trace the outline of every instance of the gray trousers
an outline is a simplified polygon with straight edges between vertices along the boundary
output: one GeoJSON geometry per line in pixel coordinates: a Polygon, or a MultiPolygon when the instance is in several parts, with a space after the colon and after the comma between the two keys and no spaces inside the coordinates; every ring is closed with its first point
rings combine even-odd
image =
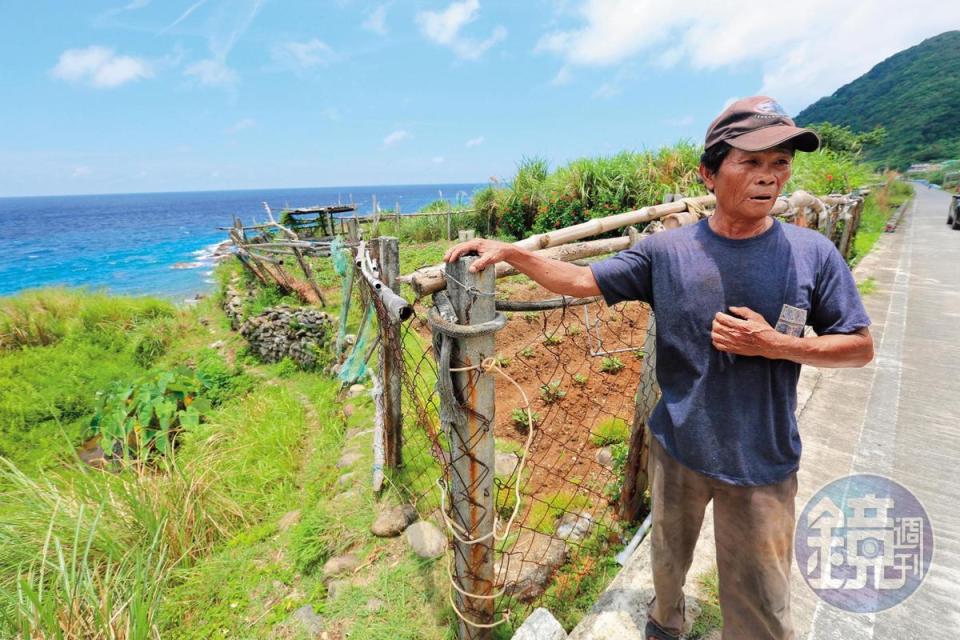
{"type": "Polygon", "coordinates": [[[651,547],[655,597],[650,613],[652,620],[671,634],[684,632],[684,586],[708,501],[713,500],[720,605],[723,617],[722,640],[794,640],[790,606],[790,571],[792,563],[797,481],[795,472],[778,484],[750,487],[732,485],[711,478],[687,468],[666,453],[655,437],[651,437],[652,501],[653,514],[651,547]]]}

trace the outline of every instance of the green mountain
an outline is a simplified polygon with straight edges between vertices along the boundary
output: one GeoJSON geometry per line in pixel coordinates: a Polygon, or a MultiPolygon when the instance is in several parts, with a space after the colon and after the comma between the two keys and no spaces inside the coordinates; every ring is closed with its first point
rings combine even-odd
{"type": "Polygon", "coordinates": [[[803,126],[823,122],[849,127],[855,132],[867,132],[881,125],[888,133],[881,143],[865,148],[864,155],[867,160],[901,168],[916,162],[960,157],[960,31],[950,31],[928,39],[881,62],[864,75],[804,109],[795,119],[803,126]]]}

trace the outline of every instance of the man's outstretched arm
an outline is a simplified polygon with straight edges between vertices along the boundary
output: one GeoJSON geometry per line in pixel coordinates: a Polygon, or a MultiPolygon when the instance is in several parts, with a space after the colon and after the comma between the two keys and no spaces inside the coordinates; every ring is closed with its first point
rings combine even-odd
{"type": "Polygon", "coordinates": [[[746,307],[731,307],[731,311],[737,316],[717,312],[712,327],[712,339],[714,347],[721,351],[740,355],[765,357],[771,359],[783,359],[818,367],[862,367],[869,363],[874,357],[873,340],[869,330],[865,327],[848,334],[833,334],[800,338],[779,333],[758,313],[746,307]]]}
{"type": "Polygon", "coordinates": [[[507,263],[545,288],[557,294],[578,297],[599,296],[601,292],[590,268],[539,256],[532,252],[504,242],[485,239],[475,239],[454,246],[448,249],[443,258],[445,262],[453,262],[463,255],[476,252],[480,257],[471,266],[471,270],[475,272],[502,261],[507,263]]]}

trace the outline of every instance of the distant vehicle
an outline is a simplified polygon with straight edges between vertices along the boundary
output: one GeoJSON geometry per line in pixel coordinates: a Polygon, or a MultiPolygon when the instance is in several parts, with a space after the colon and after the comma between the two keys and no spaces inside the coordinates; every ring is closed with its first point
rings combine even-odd
{"type": "Polygon", "coordinates": [[[960,230],[960,193],[956,193],[952,195],[949,205],[948,212],[947,224],[951,226],[953,230],[960,230]]]}

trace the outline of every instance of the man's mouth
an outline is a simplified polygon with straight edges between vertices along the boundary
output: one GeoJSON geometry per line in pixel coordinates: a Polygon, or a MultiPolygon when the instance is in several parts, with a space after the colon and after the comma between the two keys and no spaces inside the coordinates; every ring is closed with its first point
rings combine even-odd
{"type": "Polygon", "coordinates": [[[773,196],[767,195],[756,195],[758,196],[753,196],[749,198],[749,200],[759,202],[770,202],[773,198],[773,196]]]}

